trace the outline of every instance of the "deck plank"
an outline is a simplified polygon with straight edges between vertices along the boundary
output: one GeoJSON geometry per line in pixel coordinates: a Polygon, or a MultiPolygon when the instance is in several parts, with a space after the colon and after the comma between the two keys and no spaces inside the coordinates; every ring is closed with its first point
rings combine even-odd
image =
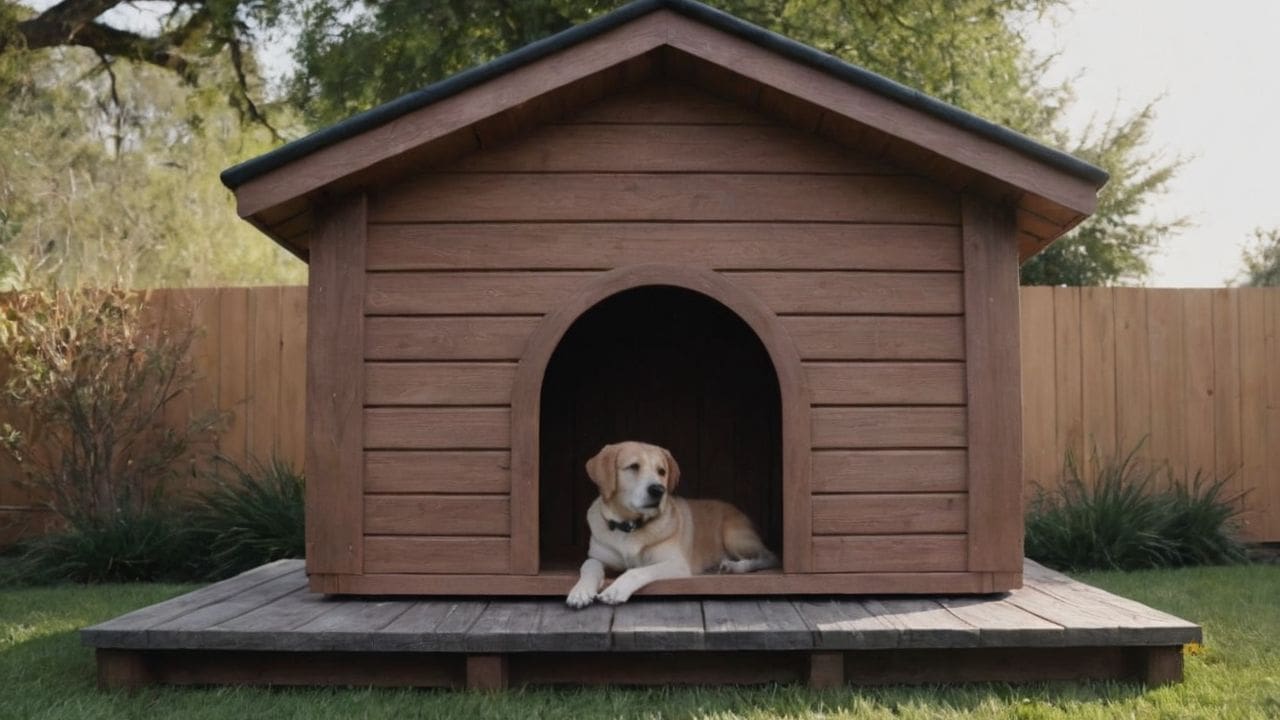
{"type": "Polygon", "coordinates": [[[705,645],[708,650],[809,649],[813,647],[813,633],[789,600],[769,599],[736,599],[732,600],[708,600],[703,602],[705,629],[705,645]]]}
{"type": "Polygon", "coordinates": [[[303,560],[281,560],[263,565],[227,579],[153,605],[147,606],[85,629],[81,632],[82,644],[134,649],[147,648],[146,630],[150,628],[207,606],[224,601],[257,586],[287,574],[296,573],[301,569],[303,560]]]}
{"type": "Polygon", "coordinates": [[[1199,626],[1145,605],[1113,594],[1078,581],[1029,561],[1024,569],[1029,587],[1058,601],[1061,606],[1089,613],[1096,617],[1106,617],[1116,625],[1116,634],[1124,644],[1169,645],[1202,641],[1201,632],[1199,626]],[[1144,642],[1137,641],[1140,636],[1144,642]]]}
{"type": "Polygon", "coordinates": [[[896,626],[870,610],[859,600],[807,600],[797,600],[793,604],[798,613],[814,634],[816,647],[831,649],[888,649],[898,647],[901,632],[896,626]]]}
{"type": "Polygon", "coordinates": [[[147,648],[207,648],[218,633],[211,631],[213,627],[257,609],[306,586],[305,572],[300,567],[295,570],[267,582],[255,586],[215,604],[210,604],[152,627],[147,632],[147,648]]]}
{"type": "Polygon", "coordinates": [[[303,587],[256,609],[211,627],[209,632],[202,634],[203,646],[207,649],[230,650],[277,650],[294,651],[307,649],[308,634],[293,632],[293,628],[310,621],[332,609],[336,602],[303,587]]]}
{"type": "Polygon", "coordinates": [[[955,616],[978,629],[978,644],[983,647],[1044,646],[1059,646],[1065,644],[1065,633],[1062,626],[1044,619],[999,598],[939,598],[939,604],[955,616]]]}
{"type": "Polygon", "coordinates": [[[536,650],[547,650],[551,651],[570,649],[577,651],[593,650],[598,651],[611,649],[610,629],[613,621],[615,610],[613,606],[597,603],[582,609],[571,609],[560,599],[540,601],[537,628],[530,640],[530,647],[536,650]]]}
{"type": "Polygon", "coordinates": [[[454,652],[463,650],[467,647],[466,633],[489,604],[482,601],[463,601],[428,600],[417,602],[386,626],[368,635],[369,650],[381,652],[454,652]]]}
{"type": "Polygon", "coordinates": [[[614,649],[624,651],[701,650],[705,648],[705,633],[702,605],[700,601],[641,599],[632,600],[615,608],[611,635],[614,649]]]}
{"type": "Polygon", "coordinates": [[[467,652],[514,652],[536,650],[536,636],[539,620],[539,601],[503,601],[490,602],[467,631],[465,638],[467,652]]]}
{"type": "Polygon", "coordinates": [[[934,599],[869,599],[865,601],[866,607],[885,621],[896,625],[900,631],[899,648],[960,647],[974,647],[978,645],[979,633],[978,629],[947,611],[934,599]]]}

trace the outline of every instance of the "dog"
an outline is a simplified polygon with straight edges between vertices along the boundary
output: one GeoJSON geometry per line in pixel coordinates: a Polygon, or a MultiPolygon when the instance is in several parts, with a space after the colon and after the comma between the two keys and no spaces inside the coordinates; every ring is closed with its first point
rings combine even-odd
{"type": "Polygon", "coordinates": [[[586,512],[591,535],[587,561],[582,564],[579,579],[565,600],[571,608],[584,608],[596,600],[612,605],[626,602],[637,590],[656,580],[687,577],[711,571],[744,573],[778,566],[778,557],[765,546],[749,520],[740,510],[720,500],[690,500],[672,496],[680,480],[680,469],[671,453],[662,447],[639,442],[630,441],[607,445],[585,464],[589,476],[601,493],[586,512]],[[622,572],[602,593],[606,569],[622,572]]]}

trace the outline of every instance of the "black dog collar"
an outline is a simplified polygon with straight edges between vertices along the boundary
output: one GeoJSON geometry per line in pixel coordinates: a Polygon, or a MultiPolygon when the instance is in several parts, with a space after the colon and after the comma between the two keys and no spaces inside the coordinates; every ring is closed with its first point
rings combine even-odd
{"type": "Polygon", "coordinates": [[[629,533],[633,531],[638,530],[644,526],[649,520],[643,517],[639,517],[635,519],[621,522],[606,518],[608,529],[612,531],[620,531],[624,533],[629,533]]]}

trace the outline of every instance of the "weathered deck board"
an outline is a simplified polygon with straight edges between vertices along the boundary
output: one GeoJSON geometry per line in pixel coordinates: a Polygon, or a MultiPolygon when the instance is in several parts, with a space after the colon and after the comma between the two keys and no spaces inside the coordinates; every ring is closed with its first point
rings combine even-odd
{"type": "Polygon", "coordinates": [[[553,598],[484,601],[455,599],[397,600],[324,597],[308,592],[300,560],[276,563],[81,631],[84,644],[107,650],[480,653],[814,650],[895,650],[931,648],[1133,647],[1174,646],[1202,639],[1199,626],[1027,562],[1025,588],[1003,595],[976,597],[906,598],[803,598],[637,599],[616,608],[602,605],[575,612],[553,598]]]}

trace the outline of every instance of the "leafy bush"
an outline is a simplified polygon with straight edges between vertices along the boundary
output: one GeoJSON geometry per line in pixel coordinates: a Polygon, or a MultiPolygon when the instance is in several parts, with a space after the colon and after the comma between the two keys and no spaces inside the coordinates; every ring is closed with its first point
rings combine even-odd
{"type": "Polygon", "coordinates": [[[152,516],[152,500],[177,473],[180,464],[202,440],[210,439],[220,417],[213,413],[181,423],[164,422],[164,407],[193,384],[194,374],[187,356],[196,331],[190,327],[174,330],[146,321],[142,295],[121,289],[31,290],[11,296],[0,319],[0,358],[7,370],[3,399],[28,419],[26,431],[4,424],[0,445],[18,463],[23,482],[48,499],[48,506],[82,537],[115,532],[123,523],[152,516]]]}
{"type": "Polygon", "coordinates": [[[214,483],[213,489],[197,494],[190,516],[192,545],[204,559],[204,573],[211,578],[225,577],[277,559],[302,557],[305,552],[304,519],[304,477],[284,461],[276,457],[266,464],[254,460],[250,469],[245,469],[224,458],[217,458],[211,478],[214,483]],[[233,478],[225,479],[223,471],[229,471],[233,478]]]}
{"type": "Polygon", "coordinates": [[[1050,493],[1038,488],[1026,518],[1026,556],[1055,568],[1075,571],[1093,569],[1128,569],[1245,562],[1245,549],[1235,536],[1239,496],[1227,497],[1224,489],[1230,478],[1210,479],[1198,472],[1188,483],[1168,471],[1164,484],[1157,484],[1157,473],[1151,466],[1136,459],[1141,443],[1123,457],[1101,458],[1096,448],[1092,454],[1092,482],[1088,482],[1073,454],[1067,454],[1062,483],[1050,493]]]}
{"type": "Polygon", "coordinates": [[[143,295],[122,289],[28,290],[8,298],[0,322],[0,362],[7,369],[2,398],[25,422],[0,427],[0,447],[17,462],[21,484],[31,488],[60,519],[63,530],[23,544],[15,573],[30,582],[70,580],[88,582],[165,579],[182,579],[192,572],[185,546],[185,528],[176,505],[166,499],[165,488],[214,438],[220,416],[213,412],[177,423],[164,415],[169,402],[192,386],[195,376],[187,355],[196,333],[193,327],[171,328],[147,319],[143,295]]]}

